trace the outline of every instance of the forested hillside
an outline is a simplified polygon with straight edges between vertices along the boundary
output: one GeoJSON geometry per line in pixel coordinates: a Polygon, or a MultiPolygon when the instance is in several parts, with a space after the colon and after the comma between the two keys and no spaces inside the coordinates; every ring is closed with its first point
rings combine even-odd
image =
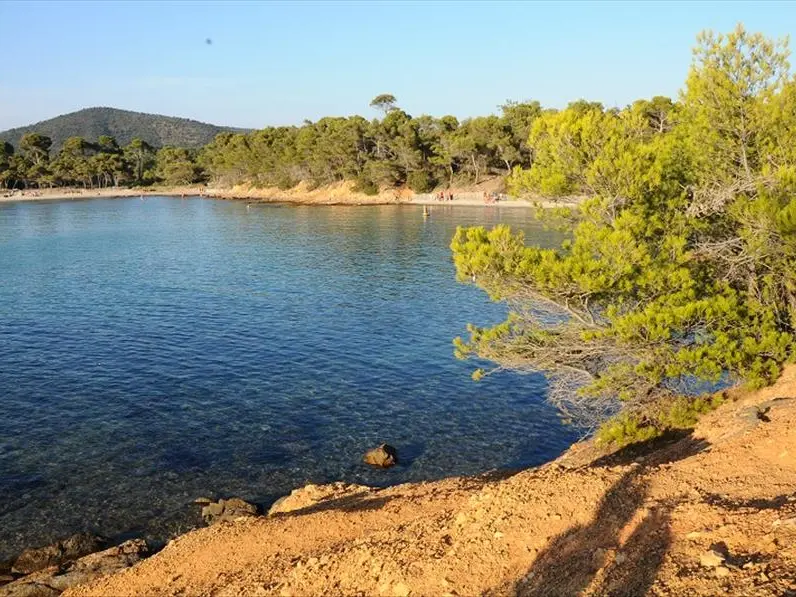
{"type": "Polygon", "coordinates": [[[27,126],[0,132],[0,141],[6,141],[17,147],[26,133],[37,133],[49,137],[52,142],[52,150],[57,151],[69,137],[81,137],[93,141],[102,136],[114,137],[120,145],[128,145],[133,139],[138,138],[155,147],[174,146],[189,148],[198,148],[208,143],[220,132],[234,130],[227,127],[223,127],[188,119],[136,112],[104,107],[95,107],[81,110],[27,126]]]}

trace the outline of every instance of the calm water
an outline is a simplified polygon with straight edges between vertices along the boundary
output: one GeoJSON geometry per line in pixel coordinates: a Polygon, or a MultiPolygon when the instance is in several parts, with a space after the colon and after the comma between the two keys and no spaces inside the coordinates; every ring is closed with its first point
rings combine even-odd
{"type": "Polygon", "coordinates": [[[501,374],[476,384],[469,378],[474,364],[455,360],[451,343],[468,321],[483,324],[499,321],[505,313],[476,288],[456,283],[448,246],[456,225],[508,223],[525,228],[542,245],[556,240],[536,226],[523,209],[438,207],[426,222],[417,206],[325,207],[256,206],[210,200],[153,198],[3,204],[0,212],[0,557],[87,528],[111,536],[130,532],[162,538],[198,523],[195,497],[237,495],[264,504],[307,482],[346,481],[387,484],[537,464],[556,456],[575,438],[543,401],[546,384],[540,375],[501,374]],[[389,471],[371,470],[360,462],[363,451],[385,440],[397,446],[403,464],[389,471]]]}

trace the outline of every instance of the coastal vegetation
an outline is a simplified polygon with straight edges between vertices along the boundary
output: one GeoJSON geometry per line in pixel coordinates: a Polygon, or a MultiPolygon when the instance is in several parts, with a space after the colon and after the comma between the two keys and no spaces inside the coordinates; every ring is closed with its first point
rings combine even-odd
{"type": "MultiPolygon", "coordinates": [[[[54,138],[30,127],[15,146],[6,141],[0,147],[0,185],[9,188],[35,188],[77,185],[89,188],[120,185],[183,184],[210,181],[223,187],[244,183],[258,187],[292,188],[303,181],[313,188],[340,181],[353,181],[355,190],[374,195],[384,188],[407,187],[419,193],[454,184],[479,184],[486,176],[508,175],[514,167],[531,167],[532,149],[527,140],[532,123],[543,111],[538,102],[508,102],[501,106],[501,114],[458,121],[453,115],[436,118],[425,116],[413,117],[398,107],[396,98],[386,93],[373,99],[372,106],[383,113],[383,118],[369,121],[362,116],[328,117],[298,126],[270,127],[249,133],[222,132],[199,150],[173,143],[165,146],[145,141],[146,130],[138,130],[122,148],[113,135],[73,135],[56,144],[54,138]]],[[[93,125],[84,127],[88,132],[97,128],[93,125]]]]}
{"type": "Polygon", "coordinates": [[[622,110],[604,110],[600,105],[578,102],[559,112],[547,111],[535,118],[527,140],[533,154],[532,168],[514,168],[507,183],[516,192],[531,190],[544,195],[585,194],[591,197],[567,214],[574,226],[571,236],[559,249],[543,249],[527,244],[523,235],[506,228],[459,228],[451,244],[459,279],[476,283],[494,299],[507,302],[511,310],[506,322],[490,327],[469,326],[469,338],[455,340],[458,357],[479,356],[497,364],[490,371],[476,370],[475,378],[503,368],[540,370],[549,375],[552,401],[590,429],[614,415],[601,431],[602,438],[620,443],[652,437],[669,428],[692,425],[696,415],[715,406],[721,399],[700,396],[722,384],[741,382],[755,387],[770,384],[794,356],[796,325],[796,81],[789,70],[787,41],[772,41],[739,26],[727,35],[700,34],[685,87],[676,102],[661,98],[637,102],[622,110]]]}
{"type": "Polygon", "coordinates": [[[0,142],[0,185],[6,188],[49,188],[65,186],[78,186],[91,189],[113,187],[124,185],[147,185],[157,181],[170,185],[182,185],[200,182],[204,177],[196,163],[194,150],[166,146],[158,150],[139,138],[134,139],[124,147],[120,147],[115,138],[103,135],[95,142],[90,142],[80,136],[66,139],[59,151],[52,157],[50,150],[53,141],[47,136],[37,133],[27,133],[21,139],[18,152],[9,142],[0,142]]]}

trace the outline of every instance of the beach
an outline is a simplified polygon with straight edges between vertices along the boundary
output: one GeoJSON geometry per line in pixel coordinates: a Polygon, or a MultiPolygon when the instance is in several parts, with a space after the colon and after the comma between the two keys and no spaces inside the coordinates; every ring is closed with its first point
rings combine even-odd
{"type": "Polygon", "coordinates": [[[182,186],[135,188],[116,187],[95,189],[63,188],[6,191],[0,197],[0,203],[22,201],[75,200],[97,198],[118,198],[148,196],[171,196],[178,197],[199,196],[219,199],[321,205],[371,205],[402,204],[446,207],[455,206],[478,206],[516,208],[541,208],[572,207],[578,204],[580,197],[564,198],[553,201],[542,198],[510,198],[504,195],[500,201],[484,200],[484,190],[452,189],[444,193],[453,195],[453,199],[440,201],[434,192],[419,194],[403,188],[385,189],[374,195],[369,195],[355,191],[351,182],[341,182],[312,189],[303,182],[293,188],[285,190],[274,187],[255,188],[249,185],[238,185],[230,187],[182,186]]]}

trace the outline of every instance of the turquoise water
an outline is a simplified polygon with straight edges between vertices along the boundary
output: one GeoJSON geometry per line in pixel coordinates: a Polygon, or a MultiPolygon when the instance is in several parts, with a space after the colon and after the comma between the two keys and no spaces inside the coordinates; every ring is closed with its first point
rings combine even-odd
{"type": "Polygon", "coordinates": [[[470,322],[485,324],[501,320],[505,312],[476,288],[456,283],[448,246],[456,225],[506,223],[524,228],[531,239],[542,244],[557,242],[521,209],[437,207],[428,221],[415,206],[340,207],[264,206],[199,199],[148,198],[0,204],[0,560],[26,547],[86,529],[112,536],[139,532],[159,540],[198,523],[194,497],[237,495],[264,504],[307,482],[346,481],[380,485],[537,464],[555,457],[574,440],[574,432],[560,424],[554,410],[544,403],[545,381],[540,375],[498,374],[476,384],[469,378],[474,364],[455,360],[450,342],[470,322]],[[397,447],[402,464],[388,471],[371,470],[361,463],[362,452],[384,440],[397,447]]]}

